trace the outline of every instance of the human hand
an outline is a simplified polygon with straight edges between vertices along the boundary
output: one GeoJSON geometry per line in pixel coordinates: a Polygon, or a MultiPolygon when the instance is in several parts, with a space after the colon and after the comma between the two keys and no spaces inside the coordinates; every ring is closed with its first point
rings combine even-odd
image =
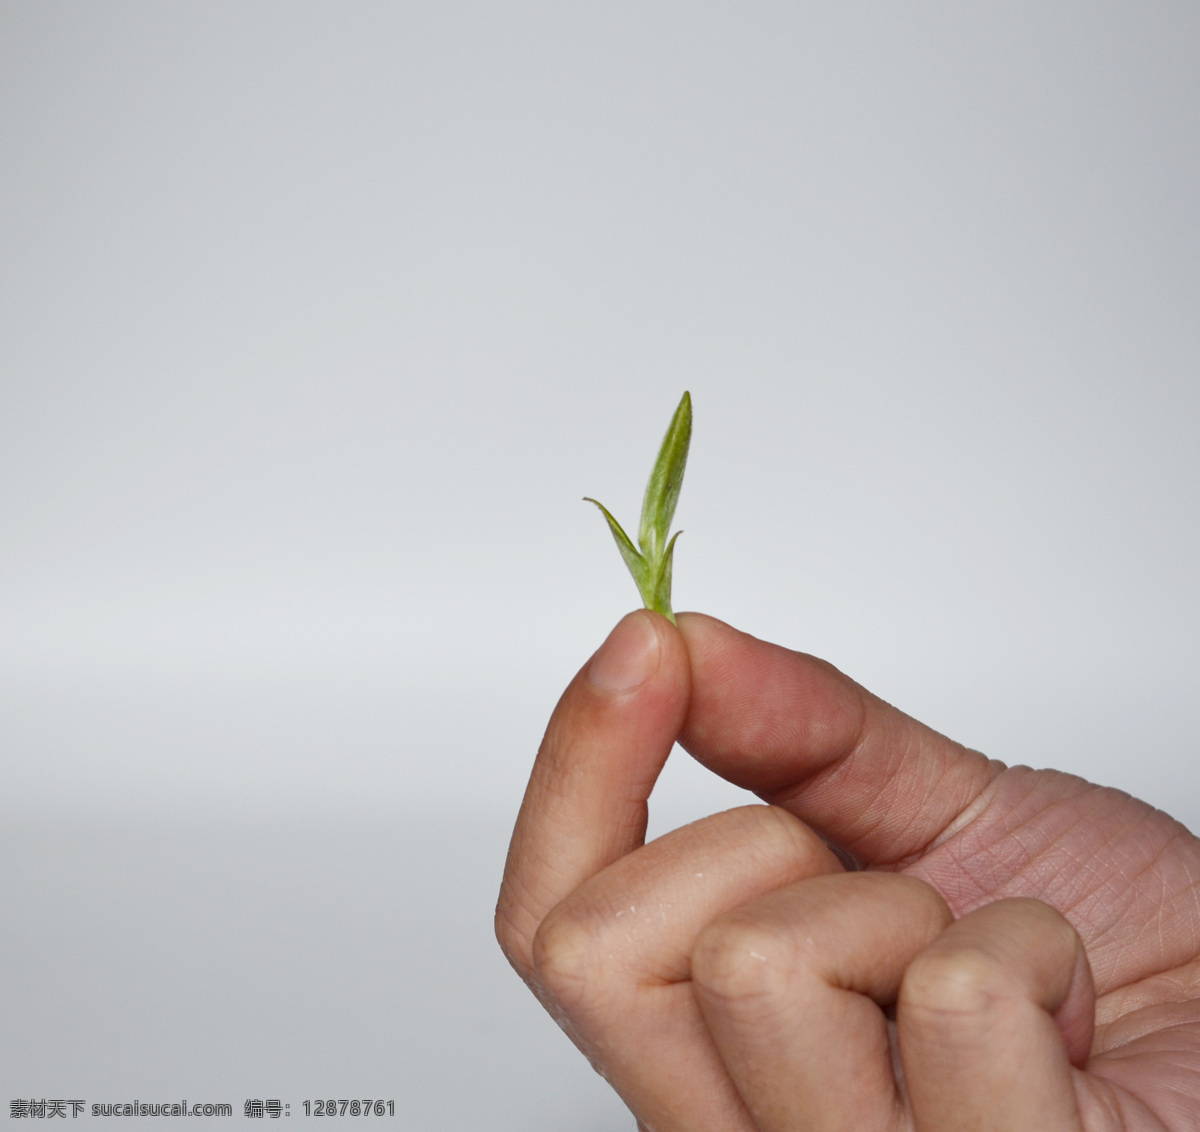
{"type": "Polygon", "coordinates": [[[516,825],[497,912],[497,935],[512,964],[649,1132],[1003,1129],[1166,1130],[1200,1129],[1200,842],[1178,823],[1133,798],[1057,772],[1004,767],[939,735],[871,695],[824,662],[754,639],[706,616],[681,614],[678,627],[641,610],[626,617],[566,690],[549,724],[516,825]],[[643,845],[649,792],[676,738],[701,763],[770,803],[720,813],[643,845]],[[823,839],[862,868],[848,872],[823,839]]]}

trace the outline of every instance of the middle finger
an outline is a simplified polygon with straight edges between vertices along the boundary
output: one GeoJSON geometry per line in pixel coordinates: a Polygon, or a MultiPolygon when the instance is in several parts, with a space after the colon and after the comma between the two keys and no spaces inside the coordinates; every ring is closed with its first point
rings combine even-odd
{"type": "Polygon", "coordinates": [[[584,884],[546,916],[533,942],[536,982],[552,1000],[546,1004],[643,1123],[657,1132],[749,1132],[755,1127],[721,1061],[696,1002],[690,978],[692,948],[697,937],[710,921],[753,898],[805,878],[841,871],[840,863],[815,833],[781,808],[755,805],[721,813],[679,829],[620,859],[584,884]]]}

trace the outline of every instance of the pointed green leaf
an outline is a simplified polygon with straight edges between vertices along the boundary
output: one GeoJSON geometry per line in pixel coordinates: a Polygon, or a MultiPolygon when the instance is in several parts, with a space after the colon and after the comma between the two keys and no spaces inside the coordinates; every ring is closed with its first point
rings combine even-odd
{"type": "Polygon", "coordinates": [[[639,530],[639,543],[642,553],[652,561],[658,560],[663,553],[678,499],[686,465],[692,430],[692,411],[690,393],[685,392],[675,412],[661,446],[645,492],[639,530]]]}
{"type": "Polygon", "coordinates": [[[651,600],[645,601],[648,607],[666,616],[671,622],[675,623],[671,602],[673,555],[676,540],[682,532],[678,531],[672,536],[657,569],[653,584],[651,600]]]}
{"type": "Polygon", "coordinates": [[[585,501],[592,502],[603,514],[608,524],[618,548],[645,602],[649,606],[647,598],[650,584],[650,565],[635,547],[618,522],[606,508],[596,500],[589,497],[584,497],[585,501]]]}

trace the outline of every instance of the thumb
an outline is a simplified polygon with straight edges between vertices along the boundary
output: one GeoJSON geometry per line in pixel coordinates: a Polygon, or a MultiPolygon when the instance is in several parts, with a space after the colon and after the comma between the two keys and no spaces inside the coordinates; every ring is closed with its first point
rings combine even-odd
{"type": "Polygon", "coordinates": [[[701,763],[724,778],[793,813],[867,864],[892,865],[923,851],[948,830],[1004,767],[946,738],[869,693],[825,661],[756,639],[706,615],[690,613],[677,617],[691,663],[692,693],[680,743],[701,763]]]}

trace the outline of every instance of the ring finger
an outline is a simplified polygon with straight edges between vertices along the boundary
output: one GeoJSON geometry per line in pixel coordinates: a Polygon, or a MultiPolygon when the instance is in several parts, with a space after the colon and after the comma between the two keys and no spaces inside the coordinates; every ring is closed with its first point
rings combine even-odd
{"type": "Polygon", "coordinates": [[[951,912],[934,888],[914,878],[884,872],[862,872],[816,877],[762,897],[722,917],[701,934],[693,954],[692,973],[699,1003],[724,1063],[761,1132],[800,1128],[813,1132],[895,1132],[905,1104],[898,1085],[889,1025],[882,1006],[895,1001],[907,965],[952,922],[951,912]]]}

